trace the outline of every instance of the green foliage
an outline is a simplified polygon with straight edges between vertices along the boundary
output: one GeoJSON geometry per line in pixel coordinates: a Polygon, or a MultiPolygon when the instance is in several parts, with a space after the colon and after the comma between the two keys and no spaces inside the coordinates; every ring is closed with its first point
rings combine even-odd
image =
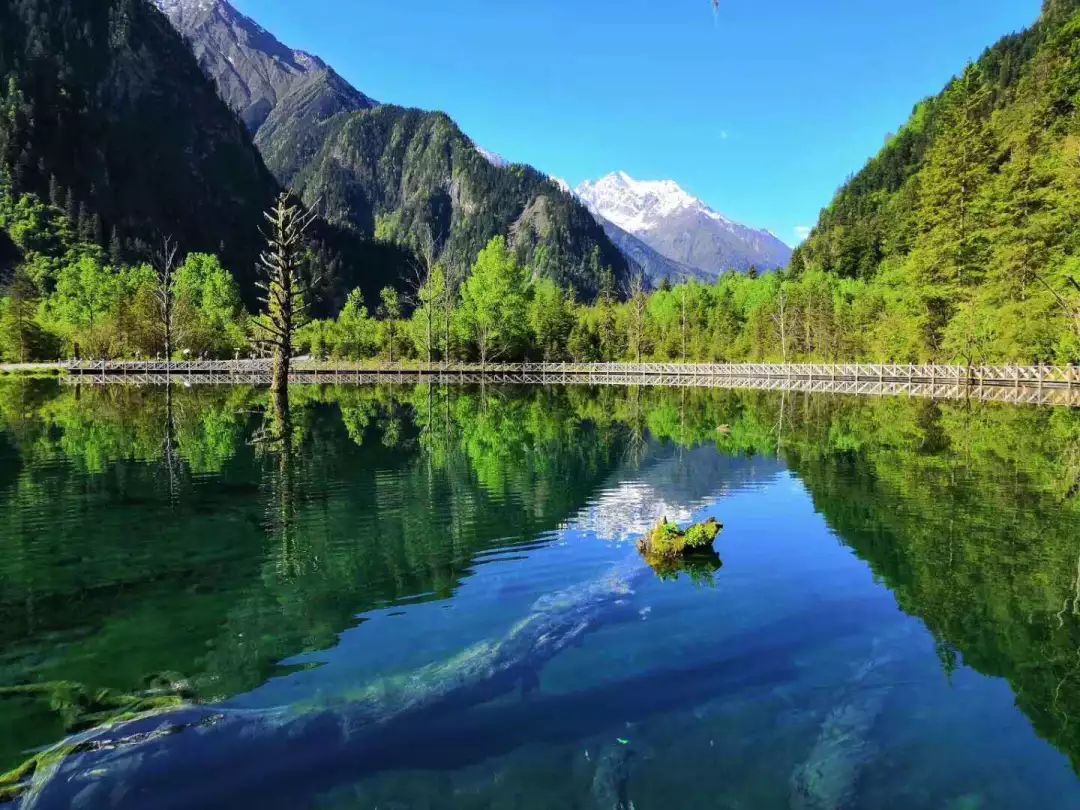
{"type": "Polygon", "coordinates": [[[445,269],[440,265],[435,265],[422,280],[416,295],[416,306],[409,324],[409,334],[419,356],[431,363],[437,353],[446,358],[448,351],[446,344],[445,330],[440,328],[441,323],[453,306],[453,299],[445,269]]]}
{"type": "Polygon", "coordinates": [[[883,359],[1005,362],[1009,361],[1070,363],[1080,361],[1080,280],[1076,274],[1080,245],[1074,225],[1080,212],[1080,133],[1075,112],[1080,94],[1080,55],[1075,48],[1080,12],[1073,2],[1047,2],[1042,19],[1031,30],[1002,39],[939,95],[917,106],[910,121],[862,171],[843,186],[806,243],[797,250],[791,266],[798,273],[816,271],[866,281],[865,298],[878,313],[878,324],[863,347],[871,356],[883,359]]]}
{"type": "Polygon", "coordinates": [[[246,318],[235,279],[221,264],[217,256],[191,253],[177,270],[174,285],[179,345],[195,356],[206,356],[218,358],[228,358],[247,347],[246,318]]]}
{"type": "Polygon", "coordinates": [[[380,292],[380,302],[378,313],[382,321],[381,328],[382,343],[386,346],[389,362],[395,362],[395,348],[399,329],[398,322],[402,316],[402,304],[398,291],[392,287],[385,287],[380,292]]]}
{"type": "Polygon", "coordinates": [[[528,323],[530,331],[530,348],[536,350],[544,361],[559,361],[565,359],[567,343],[573,322],[573,300],[566,294],[550,279],[542,278],[533,282],[528,308],[528,323]]]}
{"type": "MultiPolygon", "coordinates": [[[[513,250],[519,262],[532,265],[562,288],[572,287],[588,299],[599,293],[605,268],[621,276],[627,271],[626,261],[583,205],[538,171],[520,164],[502,168],[491,165],[446,114],[385,105],[311,121],[303,115],[260,130],[255,140],[273,173],[312,206],[317,201],[330,222],[363,236],[400,245],[427,263],[441,262],[449,271],[463,272],[473,265],[481,251],[495,236],[513,237],[513,250]]],[[[383,286],[401,282],[385,268],[366,268],[354,281],[372,301],[383,286]]]]}
{"type": "Polygon", "coordinates": [[[475,349],[482,364],[494,359],[511,357],[522,350],[527,331],[527,319],[526,274],[503,237],[495,237],[479,255],[469,277],[462,287],[459,322],[462,335],[475,349]]]}
{"type": "MultiPolygon", "coordinates": [[[[76,229],[71,228],[64,211],[29,194],[13,196],[0,189],[0,233],[6,234],[19,251],[14,269],[0,289],[0,358],[21,362],[56,359],[77,353],[84,357],[127,357],[160,355],[163,350],[162,310],[158,298],[158,277],[149,265],[110,264],[99,245],[80,241],[76,229]]],[[[236,349],[246,347],[246,315],[241,304],[237,282],[215,256],[193,253],[173,276],[172,289],[182,347],[195,356],[232,357],[236,349]]]]}
{"type": "Polygon", "coordinates": [[[684,531],[675,524],[668,522],[665,517],[638,545],[639,551],[648,559],[670,559],[711,549],[722,526],[714,519],[710,519],[702,523],[693,525],[684,531]]]}

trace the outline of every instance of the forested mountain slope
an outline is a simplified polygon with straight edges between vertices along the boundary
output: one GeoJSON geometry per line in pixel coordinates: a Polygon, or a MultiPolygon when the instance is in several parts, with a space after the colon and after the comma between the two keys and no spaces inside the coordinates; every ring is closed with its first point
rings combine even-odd
{"type": "MultiPolygon", "coordinates": [[[[376,105],[315,57],[287,48],[251,19],[237,13],[225,0],[155,0],[188,38],[204,69],[256,133],[255,141],[270,170],[331,222],[356,236],[406,248],[423,260],[438,260],[463,273],[493,236],[510,236],[519,258],[533,264],[538,272],[590,298],[599,289],[603,268],[612,268],[617,278],[628,275],[628,263],[581,203],[534,169],[518,165],[496,165],[484,158],[470,139],[443,113],[376,105]]],[[[368,267],[365,271],[393,281],[386,268],[368,267]]]]}
{"type": "Polygon", "coordinates": [[[269,142],[258,139],[268,164],[282,182],[296,191],[310,205],[317,205],[329,221],[384,241],[408,246],[421,257],[437,259],[455,268],[467,268],[493,236],[508,235],[520,259],[533,263],[539,273],[588,297],[598,292],[604,266],[614,269],[617,277],[626,273],[626,261],[583,205],[540,172],[520,164],[501,167],[491,164],[446,114],[385,105],[370,110],[340,115],[321,124],[292,126],[269,142]]]}
{"type": "Polygon", "coordinates": [[[1030,30],[1002,38],[939,95],[917,105],[910,120],[869,164],[843,186],[808,240],[795,253],[792,264],[795,274],[822,272],[864,282],[862,305],[881,334],[877,354],[899,360],[938,356],[984,362],[1019,358],[1064,362],[1080,360],[1080,88],[1080,0],[1046,0],[1041,18],[1030,30]]]}
{"type": "Polygon", "coordinates": [[[111,0],[95,3],[72,0],[22,0],[0,4],[0,164],[17,192],[33,192],[67,210],[85,241],[132,246],[156,241],[159,234],[172,233],[187,250],[216,251],[245,284],[249,282],[260,240],[261,213],[278,188],[240,123],[223,103],[165,17],[141,0],[111,0]]]}

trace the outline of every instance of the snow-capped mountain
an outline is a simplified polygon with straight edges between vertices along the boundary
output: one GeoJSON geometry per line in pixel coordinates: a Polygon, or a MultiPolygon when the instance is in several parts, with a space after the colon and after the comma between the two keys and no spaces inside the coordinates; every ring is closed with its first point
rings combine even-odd
{"type": "Polygon", "coordinates": [[[746,271],[752,267],[768,270],[786,266],[791,257],[792,249],[770,232],[751,228],[732,221],[708,207],[705,203],[689,194],[673,181],[638,181],[621,171],[610,174],[595,182],[585,182],[574,191],[597,218],[610,223],[644,243],[664,257],[713,278],[729,270],[746,271]]]}

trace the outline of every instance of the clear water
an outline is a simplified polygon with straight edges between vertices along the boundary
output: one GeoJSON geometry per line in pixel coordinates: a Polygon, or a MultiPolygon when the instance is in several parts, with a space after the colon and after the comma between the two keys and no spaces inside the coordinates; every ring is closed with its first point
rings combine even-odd
{"type": "Polygon", "coordinates": [[[13,793],[15,805],[39,808],[951,808],[1073,808],[1080,798],[1080,412],[957,403],[736,392],[591,389],[300,388],[293,391],[288,421],[256,389],[95,389],[10,380],[0,384],[0,683],[0,731],[0,772],[51,750],[13,793]],[[726,525],[716,545],[722,564],[659,576],[641,561],[633,541],[663,516],[683,522],[715,516],[726,525]],[[134,718],[152,696],[176,703],[134,718]]]}

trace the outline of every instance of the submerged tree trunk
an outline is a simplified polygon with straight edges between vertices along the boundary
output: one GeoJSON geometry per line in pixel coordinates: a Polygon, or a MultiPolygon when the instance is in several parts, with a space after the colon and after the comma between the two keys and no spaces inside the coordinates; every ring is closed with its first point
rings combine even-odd
{"type": "Polygon", "coordinates": [[[291,363],[291,340],[287,340],[274,347],[272,371],[271,390],[275,395],[287,394],[288,380],[291,363]]]}
{"type": "Polygon", "coordinates": [[[173,774],[181,767],[190,778],[171,782],[185,796],[170,795],[171,803],[203,806],[223,777],[236,785],[275,779],[283,782],[330,759],[355,763],[386,747],[388,739],[404,745],[420,720],[462,711],[532,686],[550,661],[597,629],[614,622],[638,620],[638,612],[628,603],[635,586],[648,570],[634,562],[611,570],[600,578],[540,598],[529,613],[501,637],[483,640],[447,659],[350,689],[338,696],[321,696],[301,706],[250,710],[208,706],[186,706],[100,726],[74,736],[40,754],[18,772],[23,780],[12,787],[12,796],[32,795],[36,806],[72,807],[74,797],[95,783],[118,788],[118,806],[158,782],[164,769],[173,774]],[[268,777],[266,762],[278,764],[268,777]],[[170,750],[182,752],[176,759],[168,757],[170,750]]]}

